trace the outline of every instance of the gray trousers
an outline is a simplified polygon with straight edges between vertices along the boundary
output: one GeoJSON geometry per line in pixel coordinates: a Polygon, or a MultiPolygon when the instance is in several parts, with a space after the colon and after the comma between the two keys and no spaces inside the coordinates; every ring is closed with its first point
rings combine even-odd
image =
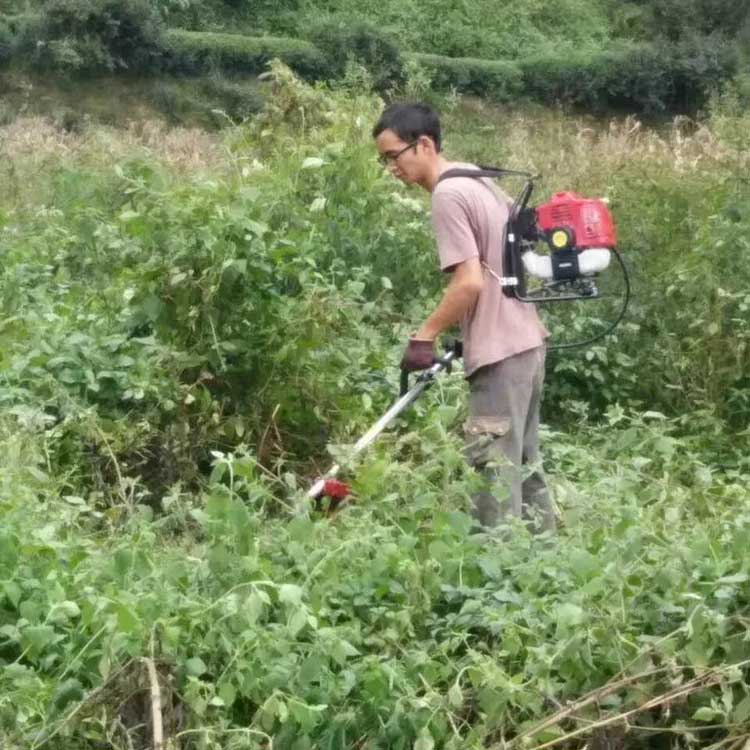
{"type": "Polygon", "coordinates": [[[472,514],[482,527],[494,527],[510,517],[525,518],[534,531],[554,530],[556,525],[555,513],[544,479],[538,442],[539,417],[544,377],[545,349],[541,346],[479,369],[469,377],[469,418],[464,426],[467,460],[482,473],[486,487],[474,496],[472,514]]]}

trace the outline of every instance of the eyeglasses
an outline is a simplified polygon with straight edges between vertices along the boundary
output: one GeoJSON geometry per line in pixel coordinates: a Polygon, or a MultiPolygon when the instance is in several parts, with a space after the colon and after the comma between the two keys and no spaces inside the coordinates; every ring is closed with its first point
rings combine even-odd
{"type": "Polygon", "coordinates": [[[394,164],[403,153],[417,145],[417,141],[413,141],[403,148],[394,154],[382,154],[377,158],[382,167],[386,167],[390,164],[394,164]]]}

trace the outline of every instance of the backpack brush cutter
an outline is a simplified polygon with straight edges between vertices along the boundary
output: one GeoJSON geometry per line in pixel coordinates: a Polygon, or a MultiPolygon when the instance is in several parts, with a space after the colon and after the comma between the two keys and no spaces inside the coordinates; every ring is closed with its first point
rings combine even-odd
{"type": "MultiPolygon", "coordinates": [[[[610,266],[612,255],[616,258],[624,283],[621,306],[614,320],[603,332],[582,341],[548,346],[550,350],[588,346],[612,332],[624,317],[630,297],[630,283],[626,267],[616,247],[616,234],[613,219],[606,202],[600,199],[586,199],[573,192],[556,193],[547,203],[534,208],[528,206],[535,179],[531,173],[490,167],[451,169],[442,174],[438,180],[458,177],[491,178],[518,176],[526,178],[522,190],[510,208],[504,248],[502,276],[483,262],[485,269],[502,287],[504,294],[525,303],[537,304],[592,300],[602,297],[596,277],[610,266]]],[[[450,372],[453,361],[461,357],[461,343],[456,341],[429,369],[419,374],[414,385],[409,389],[408,372],[402,371],[400,397],[354,445],[349,458],[354,457],[369,447],[388,426],[432,385],[442,371],[450,372]]],[[[326,474],[315,482],[306,494],[310,500],[329,499],[329,508],[335,508],[349,496],[350,488],[336,478],[342,467],[335,463],[326,474]]]]}

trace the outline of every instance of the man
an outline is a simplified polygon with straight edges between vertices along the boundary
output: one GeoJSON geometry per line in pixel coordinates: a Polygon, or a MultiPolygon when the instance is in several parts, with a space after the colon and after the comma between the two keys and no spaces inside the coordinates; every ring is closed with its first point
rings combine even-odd
{"type": "Polygon", "coordinates": [[[477,168],[472,165],[447,161],[441,154],[441,130],[438,115],[429,105],[396,103],[386,108],[372,131],[381,162],[403,183],[418,185],[432,194],[432,221],[441,269],[450,274],[450,280],[438,306],[409,340],[400,366],[407,371],[426,369],[434,363],[434,341],[441,332],[459,321],[462,329],[464,366],[469,385],[469,419],[465,425],[467,456],[488,481],[485,489],[474,497],[472,513],[483,528],[493,527],[508,517],[528,518],[536,530],[554,530],[555,517],[544,479],[538,445],[539,413],[543,381],[546,331],[534,306],[506,296],[490,270],[502,278],[502,257],[510,200],[489,180],[470,177],[439,178],[452,168],[477,168]],[[489,490],[506,487],[501,503],[489,490]]]}

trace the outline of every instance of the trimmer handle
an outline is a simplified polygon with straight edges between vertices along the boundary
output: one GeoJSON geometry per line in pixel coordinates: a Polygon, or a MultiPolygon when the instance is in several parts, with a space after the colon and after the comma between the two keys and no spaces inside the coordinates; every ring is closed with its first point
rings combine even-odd
{"type": "MultiPolygon", "coordinates": [[[[440,369],[445,368],[447,372],[451,371],[452,364],[453,360],[463,357],[462,343],[459,339],[446,343],[444,356],[436,360],[432,368],[422,371],[417,380],[425,380],[434,377],[435,373],[434,369],[436,365],[441,365],[440,369]]],[[[400,397],[404,396],[409,390],[409,371],[405,370],[401,370],[400,379],[400,397]]]]}
{"type": "Polygon", "coordinates": [[[408,392],[409,388],[409,371],[402,369],[400,376],[400,389],[399,396],[403,396],[408,392]]]}

